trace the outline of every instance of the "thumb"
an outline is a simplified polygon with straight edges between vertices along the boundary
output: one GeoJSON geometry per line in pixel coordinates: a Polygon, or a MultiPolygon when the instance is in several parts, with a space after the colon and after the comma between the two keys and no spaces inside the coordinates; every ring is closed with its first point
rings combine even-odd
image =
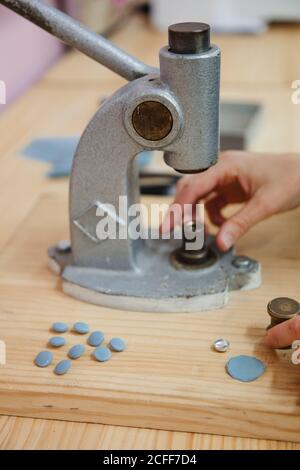
{"type": "Polygon", "coordinates": [[[222,226],[217,236],[217,244],[222,251],[226,251],[230,249],[238,239],[248,231],[252,226],[269,216],[271,212],[263,201],[261,197],[262,196],[254,195],[245,206],[226,221],[222,226]]]}
{"type": "Polygon", "coordinates": [[[289,346],[296,340],[300,340],[300,316],[297,316],[280,324],[275,326],[268,331],[265,337],[264,341],[266,345],[272,348],[280,348],[289,346]]]}

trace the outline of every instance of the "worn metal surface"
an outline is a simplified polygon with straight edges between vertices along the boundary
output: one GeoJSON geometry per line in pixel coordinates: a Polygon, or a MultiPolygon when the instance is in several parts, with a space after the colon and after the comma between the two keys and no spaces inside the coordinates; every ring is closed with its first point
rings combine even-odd
{"type": "Polygon", "coordinates": [[[61,40],[68,45],[82,52],[86,55],[115,72],[119,75],[130,81],[156,71],[156,69],[145,64],[122,50],[103,37],[91,31],[75,20],[53,7],[44,3],[39,0],[0,0],[1,4],[12,10],[61,40]]]}
{"type": "Polygon", "coordinates": [[[167,164],[182,173],[193,173],[205,170],[217,162],[219,150],[219,100],[220,78],[220,49],[216,46],[212,46],[209,51],[197,54],[183,55],[170,52],[168,47],[163,48],[160,53],[161,80],[168,85],[182,110],[184,123],[180,137],[180,148],[166,149],[164,158],[167,164]]]}
{"type": "Polygon", "coordinates": [[[118,228],[129,227],[129,208],[139,201],[139,185],[135,158],[142,150],[157,149],[164,150],[165,161],[175,169],[185,172],[192,172],[206,169],[217,162],[219,146],[219,81],[220,51],[214,46],[208,53],[185,56],[170,53],[166,47],[161,52],[161,76],[151,75],[138,79],[122,88],[103,104],[88,126],[79,143],[73,165],[70,186],[70,219],[72,244],[74,263],[79,266],[124,270],[138,270],[136,261],[139,250],[149,251],[142,240],[132,240],[129,234],[128,238],[114,240],[108,239],[103,242],[97,240],[96,229],[99,218],[96,214],[100,211],[116,219],[118,228]],[[137,107],[148,101],[157,102],[167,108],[172,117],[173,127],[163,139],[154,141],[143,138],[135,129],[131,119],[137,107]],[[119,208],[119,196],[126,197],[126,205],[121,218],[109,213],[107,206],[119,208]]]}

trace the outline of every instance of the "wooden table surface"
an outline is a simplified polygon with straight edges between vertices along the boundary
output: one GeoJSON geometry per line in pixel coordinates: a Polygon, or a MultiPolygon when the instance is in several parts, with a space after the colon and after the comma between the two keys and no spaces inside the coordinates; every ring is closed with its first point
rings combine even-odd
{"type": "MultiPolygon", "coordinates": [[[[32,161],[20,158],[19,152],[32,138],[48,136],[60,136],[80,134],[97,108],[99,101],[121,85],[123,80],[78,53],[72,53],[63,58],[48,74],[25,95],[5,111],[0,118],[0,183],[2,191],[0,202],[0,256],[14,241],[14,237],[42,193],[64,190],[68,181],[51,181],[45,177],[45,166],[32,161]]],[[[251,149],[258,151],[300,151],[300,135],[297,131],[300,117],[300,107],[291,103],[291,82],[300,78],[300,63],[297,59],[300,42],[300,27],[276,26],[260,37],[243,36],[216,37],[215,41],[221,46],[223,53],[222,76],[222,96],[226,99],[263,103],[264,109],[251,144],[251,149]]],[[[177,432],[172,432],[101,425],[0,416],[0,449],[299,449],[300,444],[284,442],[177,432]]],[[[166,35],[156,33],[138,18],[114,38],[119,45],[149,63],[156,64],[158,48],[166,43],[166,35]]],[[[5,278],[5,273],[1,273],[0,280],[5,278]]]]}

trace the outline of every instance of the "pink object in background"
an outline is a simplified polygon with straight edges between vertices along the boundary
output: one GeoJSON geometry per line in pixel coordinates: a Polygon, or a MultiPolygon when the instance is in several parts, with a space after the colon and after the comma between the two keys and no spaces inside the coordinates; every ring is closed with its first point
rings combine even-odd
{"type": "Polygon", "coordinates": [[[120,7],[118,6],[122,7],[129,3],[131,1],[129,0],[111,0],[112,4],[113,4],[118,7],[120,7]]]}
{"type": "MultiPolygon", "coordinates": [[[[47,33],[0,5],[0,80],[6,84],[6,91],[7,103],[11,101],[15,98],[42,75],[53,62],[59,57],[63,50],[63,46],[61,42],[57,40],[47,33]]],[[[55,1],[48,2],[57,5],[55,1]]],[[[0,105],[0,110],[5,107],[0,105]]]]}

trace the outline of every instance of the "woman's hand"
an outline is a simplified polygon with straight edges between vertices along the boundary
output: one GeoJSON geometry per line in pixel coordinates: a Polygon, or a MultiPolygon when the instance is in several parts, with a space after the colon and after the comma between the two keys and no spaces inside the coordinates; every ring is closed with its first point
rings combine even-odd
{"type": "Polygon", "coordinates": [[[257,223],[275,214],[293,209],[300,205],[300,155],[292,154],[259,154],[236,151],[228,151],[221,154],[219,162],[204,173],[184,177],[178,183],[176,197],[161,227],[162,233],[166,233],[177,223],[182,223],[178,219],[182,217],[184,204],[195,204],[202,200],[205,204],[211,223],[220,227],[216,239],[219,249],[225,251],[231,248],[235,242],[253,226],[257,223]],[[222,211],[228,204],[245,203],[243,207],[232,216],[227,219],[222,215],[222,211]]]}

